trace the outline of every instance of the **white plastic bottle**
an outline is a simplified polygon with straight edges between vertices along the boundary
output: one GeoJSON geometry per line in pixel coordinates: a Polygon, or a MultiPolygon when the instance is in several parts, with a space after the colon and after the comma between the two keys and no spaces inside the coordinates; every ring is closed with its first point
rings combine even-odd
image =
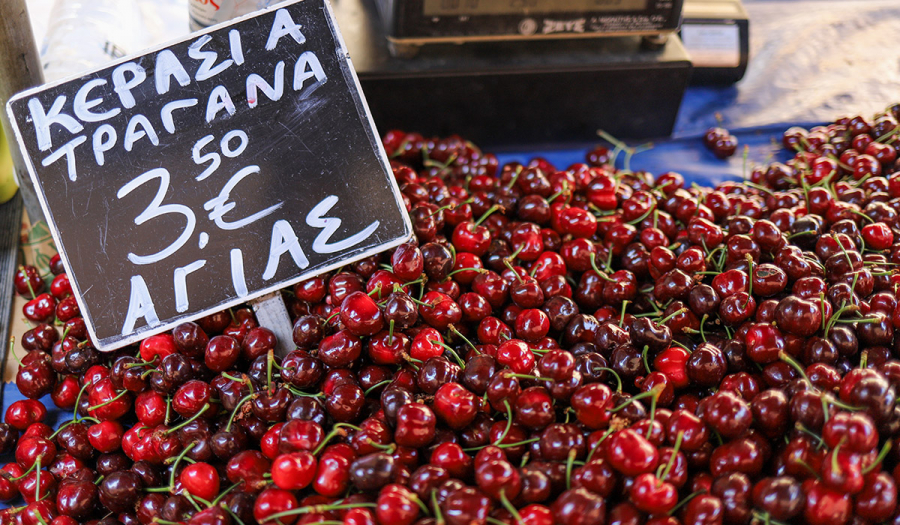
{"type": "Polygon", "coordinates": [[[190,29],[195,31],[274,5],[285,0],[189,0],[190,29]]]}
{"type": "Polygon", "coordinates": [[[46,33],[41,50],[41,56],[45,79],[48,82],[75,75],[131,53],[138,51],[146,45],[140,9],[137,0],[55,0],[51,11],[46,33]]]}

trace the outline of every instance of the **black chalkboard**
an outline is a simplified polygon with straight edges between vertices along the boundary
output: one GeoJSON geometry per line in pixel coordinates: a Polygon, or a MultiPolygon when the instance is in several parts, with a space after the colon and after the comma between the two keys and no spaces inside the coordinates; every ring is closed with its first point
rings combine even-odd
{"type": "Polygon", "coordinates": [[[302,0],[241,18],[76,78],[21,93],[7,103],[11,120],[95,344],[103,350],[120,347],[178,324],[245,301],[401,243],[412,234],[409,221],[330,8],[325,0],[302,0]]]}

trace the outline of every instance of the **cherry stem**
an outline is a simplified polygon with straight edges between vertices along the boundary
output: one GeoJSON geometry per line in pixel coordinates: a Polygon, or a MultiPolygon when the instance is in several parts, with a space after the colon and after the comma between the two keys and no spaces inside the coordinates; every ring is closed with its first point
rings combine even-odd
{"type": "Polygon", "coordinates": [[[540,438],[531,438],[526,440],[513,443],[509,443],[496,445],[494,445],[501,449],[512,448],[519,446],[521,446],[540,441],[540,438]]]}
{"type": "Polygon", "coordinates": [[[751,299],[752,301],[753,281],[753,264],[754,262],[752,257],[748,252],[745,256],[748,266],[749,280],[748,293],[748,298],[743,307],[745,309],[749,306],[751,299]]]}
{"type": "Polygon", "coordinates": [[[501,503],[506,510],[511,514],[514,519],[516,524],[522,523],[522,519],[520,515],[514,505],[506,498],[505,494],[504,489],[500,489],[499,498],[501,503]]]}
{"type": "Polygon", "coordinates": [[[619,405],[608,411],[614,413],[619,411],[625,408],[632,403],[645,398],[652,396],[657,396],[661,389],[659,386],[658,386],[648,391],[637,394],[633,396],[619,405]]]}
{"type": "Polygon", "coordinates": [[[514,274],[518,282],[522,284],[523,280],[521,276],[514,268],[507,257],[503,259],[503,264],[514,274]]]}
{"type": "Polygon", "coordinates": [[[604,434],[591,449],[588,454],[585,460],[586,465],[590,462],[594,454],[601,444],[612,434],[614,430],[613,428],[609,428],[604,434]]]}
{"type": "Polygon", "coordinates": [[[671,319],[677,315],[680,315],[689,310],[687,308],[683,308],[675,311],[656,322],[656,324],[665,324],[671,319]]]}
{"type": "Polygon", "coordinates": [[[574,448],[569,451],[567,458],[566,467],[566,488],[567,490],[571,489],[571,474],[574,461],[578,451],[574,448]]]}
{"type": "Polygon", "coordinates": [[[221,372],[222,376],[228,379],[239,383],[246,384],[250,387],[252,393],[254,389],[252,383],[249,379],[244,376],[239,378],[231,375],[225,372],[221,372]]]}
{"type": "Polygon", "coordinates": [[[788,525],[785,523],[777,520],[771,519],[770,514],[768,513],[760,513],[753,511],[753,517],[762,522],[766,525],[788,525]]]}
{"type": "Polygon", "coordinates": [[[195,414],[183,422],[174,427],[170,428],[164,433],[167,435],[180,429],[198,418],[210,408],[210,404],[206,404],[195,414]]]}
{"type": "Polygon", "coordinates": [[[213,500],[209,506],[213,506],[218,504],[226,495],[241,484],[241,481],[232,485],[220,494],[213,500]]]}
{"type": "Polygon", "coordinates": [[[391,383],[393,381],[389,379],[379,382],[372,386],[364,392],[364,397],[366,397],[373,391],[382,386],[384,386],[391,383]]]}
{"type": "MultiPolygon", "coordinates": [[[[828,320],[825,317],[825,299],[824,292],[819,292],[820,304],[820,309],[822,321],[822,328],[824,334],[828,320]]],[[[827,333],[826,336],[827,338],[827,333]]]]}
{"type": "Polygon", "coordinates": [[[519,176],[525,167],[521,166],[517,166],[516,170],[514,175],[510,181],[507,186],[508,189],[512,188],[515,184],[519,176]]]}
{"type": "Polygon", "coordinates": [[[460,332],[452,324],[448,327],[451,332],[459,337],[474,350],[478,354],[482,354],[473,343],[460,332]]]}
{"type": "Polygon", "coordinates": [[[251,393],[240,400],[236,405],[230,416],[227,424],[225,428],[226,433],[230,432],[233,422],[238,412],[243,404],[252,398],[255,394],[251,393]]]}
{"type": "Polygon", "coordinates": [[[621,392],[623,385],[622,381],[620,377],[616,371],[610,368],[606,367],[597,367],[593,370],[596,370],[606,371],[610,373],[615,377],[617,384],[616,392],[621,392]]]}
{"type": "Polygon", "coordinates": [[[289,386],[288,390],[294,394],[301,397],[321,398],[325,397],[324,392],[320,392],[315,394],[311,394],[297,389],[289,386]]]}
{"type": "Polygon", "coordinates": [[[511,427],[513,418],[512,409],[509,403],[505,398],[503,402],[506,409],[507,416],[508,418],[506,426],[503,433],[501,435],[493,444],[498,445],[504,440],[508,433],[511,427]]]}
{"type": "MultiPolygon", "coordinates": [[[[231,517],[237,521],[238,525],[245,525],[243,521],[226,505],[221,507],[232,516],[231,517]]],[[[175,525],[181,525],[179,524],[172,524],[175,525]]]]}
{"type": "Polygon", "coordinates": [[[803,380],[804,380],[811,386],[815,387],[813,383],[811,382],[804,369],[794,358],[787,354],[784,350],[780,350],[778,354],[779,359],[787,363],[799,373],[803,380]]]}
{"type": "Polygon", "coordinates": [[[375,441],[370,438],[367,438],[366,443],[375,448],[385,452],[388,454],[393,454],[396,450],[396,445],[392,444],[386,445],[375,441]]]}
{"type": "Polygon", "coordinates": [[[684,431],[680,431],[676,438],[676,442],[671,453],[671,455],[661,475],[658,479],[656,486],[658,489],[667,477],[676,459],[681,445],[683,440],[684,431]]]}
{"type": "Polygon", "coordinates": [[[435,340],[429,340],[430,343],[438,345],[445,349],[462,368],[465,368],[465,363],[456,352],[454,349],[445,343],[435,340]]]}
{"type": "Polygon", "coordinates": [[[337,423],[329,433],[316,448],[312,453],[313,456],[317,456],[325,447],[329,441],[338,435],[346,435],[346,431],[343,430],[343,426],[358,431],[362,430],[359,427],[345,423],[337,423]]]}
{"type": "Polygon", "coordinates": [[[38,467],[34,472],[34,501],[40,501],[41,497],[41,460],[44,456],[42,455],[38,456],[34,463],[38,467]]]}
{"type": "Polygon", "coordinates": [[[653,424],[655,420],[655,414],[657,406],[657,402],[658,396],[652,396],[651,399],[650,422],[646,433],[645,438],[649,440],[652,434],[653,424]]]}
{"type": "MultiPolygon", "coordinates": [[[[412,495],[410,499],[415,502],[424,513],[426,515],[430,515],[430,511],[423,501],[416,495],[412,495]]],[[[342,524],[343,525],[343,522],[341,522],[342,524]]]]}
{"type": "Polygon", "coordinates": [[[131,363],[126,364],[125,367],[127,369],[143,366],[148,366],[154,364],[156,361],[156,357],[158,356],[154,356],[154,359],[150,361],[146,361],[131,363]]]}
{"type": "Polygon", "coordinates": [[[41,463],[37,460],[32,466],[21,475],[16,477],[7,477],[10,475],[4,471],[2,473],[3,477],[4,477],[10,481],[17,481],[24,478],[32,472],[41,463]]]}
{"type": "Polygon", "coordinates": [[[631,221],[630,221],[626,223],[630,225],[634,225],[638,224],[648,217],[654,210],[655,212],[655,207],[647,210],[647,211],[637,218],[631,221]]]}
{"type": "Polygon", "coordinates": [[[861,470],[861,474],[865,475],[872,471],[881,463],[888,453],[891,447],[891,441],[886,441],[880,451],[878,455],[872,463],[861,470]]]}
{"type": "Polygon", "coordinates": [[[92,417],[85,417],[80,420],[73,419],[67,422],[62,425],[52,434],[46,439],[52,440],[65,428],[69,426],[82,420],[89,420],[97,423],[101,422],[97,419],[92,417]]]}
{"type": "Polygon", "coordinates": [[[389,334],[388,345],[392,345],[393,343],[393,335],[395,323],[395,322],[394,318],[389,321],[389,334]]]}
{"type": "Polygon", "coordinates": [[[547,201],[550,205],[557,198],[564,194],[568,193],[569,188],[568,187],[568,181],[563,179],[563,188],[548,198],[547,201]]]}
{"type": "Polygon", "coordinates": [[[845,442],[846,440],[846,436],[841,438],[840,442],[836,445],[832,451],[831,458],[831,462],[832,470],[840,475],[841,475],[842,471],[839,464],[837,456],[838,452],[845,442]]]}
{"type": "Polygon", "coordinates": [[[483,273],[487,271],[487,270],[483,268],[472,267],[468,267],[466,268],[462,268],[455,270],[454,270],[447,274],[448,277],[452,276],[458,273],[460,273],[466,271],[471,271],[479,273],[483,273]]]}
{"type": "Polygon", "coordinates": [[[624,320],[627,306],[630,301],[625,299],[622,303],[621,312],[619,322],[619,328],[623,327],[624,323],[624,320]]]}
{"type": "Polygon", "coordinates": [[[553,381],[553,379],[549,378],[531,375],[525,374],[512,373],[508,376],[524,379],[531,379],[539,381],[553,381]]]}
{"type": "Polygon", "coordinates": [[[362,503],[337,504],[333,505],[315,505],[302,507],[273,514],[262,520],[264,522],[290,516],[312,513],[321,513],[336,510],[340,510],[356,508],[374,508],[378,506],[374,503],[362,503]]]}
{"type": "Polygon", "coordinates": [[[683,499],[674,506],[667,514],[669,516],[673,516],[677,510],[689,502],[694,498],[707,492],[705,489],[700,489],[690,494],[683,499]]]}
{"type": "Polygon", "coordinates": [[[441,512],[440,507],[437,502],[436,493],[437,493],[436,489],[432,489],[430,497],[432,506],[434,510],[435,520],[438,525],[445,523],[444,519],[441,512]]]}
{"type": "MultiPolygon", "coordinates": [[[[26,274],[26,277],[25,282],[29,292],[32,300],[36,298],[36,295],[31,285],[30,280],[26,274]]],[[[20,266],[20,270],[24,272],[25,269],[24,266],[20,266]]]]}
{"type": "Polygon", "coordinates": [[[865,409],[864,407],[860,407],[849,405],[829,395],[830,396],[823,396],[823,398],[828,404],[836,406],[845,410],[852,411],[860,411],[865,409]]]}
{"type": "Polygon", "coordinates": [[[327,318],[326,317],[325,323],[326,325],[331,322],[332,319],[340,314],[340,311],[336,311],[327,318]]]}
{"type": "Polygon", "coordinates": [[[817,449],[821,448],[824,444],[823,438],[817,434],[800,423],[796,423],[795,426],[796,429],[814,438],[817,442],[817,449]]]}
{"type": "Polygon", "coordinates": [[[834,325],[839,320],[841,315],[846,311],[854,311],[858,309],[856,305],[843,303],[839,309],[831,315],[824,331],[824,337],[827,338],[830,330],[834,325]]]}
{"type": "Polygon", "coordinates": [[[590,256],[590,260],[591,266],[595,273],[602,279],[608,282],[616,282],[615,280],[610,278],[604,273],[599,270],[596,264],[596,254],[592,252],[590,256]]]}
{"type": "Polygon", "coordinates": [[[18,364],[19,364],[20,368],[24,366],[20,358],[15,351],[15,337],[10,335],[8,342],[8,354],[12,355],[18,364]]]}
{"type": "Polygon", "coordinates": [[[173,491],[175,486],[175,478],[179,462],[195,447],[198,441],[192,441],[176,458],[171,468],[170,479],[169,491],[173,491]]]}
{"type": "Polygon", "coordinates": [[[75,406],[74,411],[73,418],[74,422],[79,420],[79,414],[78,412],[82,395],[87,388],[92,385],[92,383],[86,382],[81,388],[76,398],[75,406]]]}
{"type": "Polygon", "coordinates": [[[194,499],[188,490],[184,489],[181,494],[185,496],[185,497],[196,509],[199,512],[203,510],[200,506],[194,499]]]}
{"type": "Polygon", "coordinates": [[[272,365],[274,361],[274,349],[270,349],[267,353],[267,392],[271,394],[273,392],[272,387],[272,365]]]}
{"type": "Polygon", "coordinates": [[[130,392],[126,389],[116,395],[115,397],[97,405],[91,406],[87,409],[89,412],[97,409],[112,403],[123,397],[124,395],[130,392]]]}
{"type": "Polygon", "coordinates": [[[497,204],[493,204],[473,225],[478,226],[489,216],[501,208],[501,206],[497,204]]]}
{"type": "Polygon", "coordinates": [[[649,345],[645,345],[642,351],[641,356],[642,362],[644,366],[647,374],[653,373],[649,365],[648,360],[649,345]]]}
{"type": "Polygon", "coordinates": [[[443,211],[448,209],[455,208],[457,204],[449,204],[438,208],[432,212],[427,215],[430,217],[435,215],[443,211]]]}

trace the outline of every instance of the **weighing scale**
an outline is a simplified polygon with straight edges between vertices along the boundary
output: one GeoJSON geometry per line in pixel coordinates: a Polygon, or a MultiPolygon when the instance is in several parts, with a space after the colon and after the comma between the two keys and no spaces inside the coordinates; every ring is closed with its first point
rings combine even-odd
{"type": "Polygon", "coordinates": [[[395,54],[409,56],[417,52],[420,46],[438,43],[457,43],[495,41],[531,41],[543,39],[588,38],[620,36],[644,36],[659,40],[679,28],[683,0],[376,0],[390,47],[395,54]]]}
{"type": "Polygon", "coordinates": [[[395,129],[421,132],[427,136],[462,135],[480,145],[500,149],[596,143],[600,128],[624,140],[669,136],[691,71],[690,57],[676,35],[682,0],[560,0],[422,0],[382,2],[380,12],[375,0],[336,0],[333,6],[351,58],[380,133],[395,129]],[[594,18],[605,20],[604,15],[620,21],[619,25],[607,24],[615,38],[595,38],[605,33],[599,30],[585,36],[594,18]],[[411,59],[391,54],[391,44],[414,44],[419,50],[411,59]],[[558,21],[562,39],[539,34],[550,21],[558,21]],[[534,35],[512,33],[527,18],[534,20],[534,35]],[[503,6],[520,5],[522,16],[514,19],[503,6]],[[417,24],[425,24],[431,33],[416,32],[417,24]],[[639,3],[643,8],[639,17],[632,8],[639,3]],[[423,15],[413,24],[412,11],[423,15]],[[554,7],[565,5],[565,13],[554,7]]]}

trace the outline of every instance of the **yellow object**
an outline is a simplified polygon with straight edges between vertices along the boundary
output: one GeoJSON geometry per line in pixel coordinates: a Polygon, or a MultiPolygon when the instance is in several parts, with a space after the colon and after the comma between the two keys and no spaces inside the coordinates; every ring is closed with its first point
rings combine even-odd
{"type": "Polygon", "coordinates": [[[15,181],[13,164],[11,155],[9,151],[9,146],[5,138],[2,127],[0,125],[0,204],[4,203],[11,199],[15,194],[18,188],[15,181]]]}

